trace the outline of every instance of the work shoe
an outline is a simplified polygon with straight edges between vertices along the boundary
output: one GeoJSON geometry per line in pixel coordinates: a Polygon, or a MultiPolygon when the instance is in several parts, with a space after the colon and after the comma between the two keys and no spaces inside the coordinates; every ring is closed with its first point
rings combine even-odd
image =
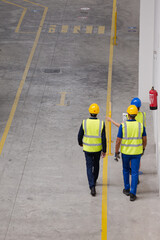
{"type": "Polygon", "coordinates": [[[123,193],[128,196],[130,195],[130,190],[128,189],[123,189],[123,193]]]}
{"type": "Polygon", "coordinates": [[[130,194],[130,201],[135,201],[137,197],[135,197],[137,196],[131,193],[130,194]]]}
{"type": "Polygon", "coordinates": [[[91,189],[91,194],[92,196],[96,196],[96,190],[94,185],[91,189]]]}

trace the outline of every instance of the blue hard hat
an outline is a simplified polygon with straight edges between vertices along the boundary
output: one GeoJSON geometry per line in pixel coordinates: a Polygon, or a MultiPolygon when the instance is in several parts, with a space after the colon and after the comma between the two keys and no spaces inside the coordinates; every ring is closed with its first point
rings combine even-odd
{"type": "Polygon", "coordinates": [[[138,98],[133,98],[131,102],[131,105],[134,105],[138,108],[142,107],[141,106],[141,100],[138,98]]]}

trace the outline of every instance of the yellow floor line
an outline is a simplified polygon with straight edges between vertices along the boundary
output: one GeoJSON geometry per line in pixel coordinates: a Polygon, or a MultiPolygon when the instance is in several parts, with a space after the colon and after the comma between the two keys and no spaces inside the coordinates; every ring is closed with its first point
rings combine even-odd
{"type": "MultiPolygon", "coordinates": [[[[42,29],[46,16],[48,9],[48,7],[43,6],[44,10],[41,21],[40,22],[39,26],[34,43],[33,45],[28,59],[27,62],[19,87],[17,91],[15,99],[10,113],[5,129],[0,142],[0,154],[1,154],[7,137],[10,127],[12,123],[13,118],[17,107],[22,90],[28,73],[33,57],[37,46],[42,29]]],[[[33,2],[27,1],[28,2],[32,3],[33,2]]]]}
{"type": "Polygon", "coordinates": [[[33,2],[28,0],[22,0],[24,1],[32,4],[35,5],[45,8],[47,8],[47,9],[49,8],[38,3],[33,2]]]}
{"type": "MultiPolygon", "coordinates": [[[[103,161],[103,177],[102,196],[102,227],[101,240],[107,240],[107,180],[108,162],[108,156],[106,156],[103,161]]],[[[106,112],[106,116],[109,116],[109,106],[111,99],[111,92],[112,74],[113,55],[113,50],[114,44],[113,46],[114,34],[114,24],[115,18],[116,4],[116,0],[113,0],[112,20],[111,32],[110,43],[110,54],[109,59],[108,76],[108,80],[107,93],[106,112]]],[[[106,124],[106,130],[107,140],[108,138],[109,131],[109,126],[107,121],[106,124]]]]}
{"type": "Polygon", "coordinates": [[[99,26],[98,29],[98,34],[104,34],[105,32],[105,26],[99,26]]]}
{"type": "Polygon", "coordinates": [[[74,33],[79,33],[80,31],[80,26],[74,26],[73,34],[74,33]]]}
{"type": "Polygon", "coordinates": [[[106,156],[103,160],[103,178],[102,195],[102,226],[101,239],[103,240],[107,240],[107,179],[108,163],[108,156],[106,156]]]}
{"type": "Polygon", "coordinates": [[[61,33],[62,32],[63,33],[67,33],[68,29],[68,25],[62,25],[61,33]]]}
{"type": "Polygon", "coordinates": [[[49,29],[49,33],[55,33],[56,27],[56,25],[50,25],[49,29]]]}
{"type": "Polygon", "coordinates": [[[86,26],[86,33],[88,34],[92,34],[93,28],[93,26],[86,26]]]}
{"type": "Polygon", "coordinates": [[[4,0],[1,0],[4,2],[18,7],[23,8],[23,10],[22,14],[20,18],[17,26],[15,32],[18,33],[22,22],[27,10],[28,9],[22,6],[8,1],[4,0]]]}
{"type": "Polygon", "coordinates": [[[14,5],[21,8],[25,9],[26,8],[22,6],[8,1],[6,0],[2,0],[3,2],[14,5]]]}
{"type": "Polygon", "coordinates": [[[60,92],[61,96],[60,103],[56,105],[59,106],[65,106],[65,100],[67,92],[60,92]]]}
{"type": "Polygon", "coordinates": [[[24,8],[24,9],[21,16],[17,26],[15,32],[18,33],[22,22],[27,10],[27,8],[24,8]]]}

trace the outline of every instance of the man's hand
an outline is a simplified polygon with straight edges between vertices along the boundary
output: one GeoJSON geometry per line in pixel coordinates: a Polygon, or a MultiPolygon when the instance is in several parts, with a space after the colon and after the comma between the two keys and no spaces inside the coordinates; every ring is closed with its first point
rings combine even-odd
{"type": "Polygon", "coordinates": [[[117,153],[115,153],[115,155],[114,160],[118,162],[119,158],[120,160],[120,154],[119,156],[120,152],[117,153]]]}
{"type": "Polygon", "coordinates": [[[111,122],[112,119],[110,117],[106,117],[106,120],[110,122],[111,122]]]}
{"type": "Polygon", "coordinates": [[[80,144],[81,147],[83,147],[83,144],[80,144]]]}
{"type": "Polygon", "coordinates": [[[106,155],[106,153],[102,152],[101,153],[102,158],[104,158],[106,155]]]}
{"type": "Polygon", "coordinates": [[[144,150],[143,148],[143,151],[141,155],[142,157],[144,154],[145,148],[144,150]]]}

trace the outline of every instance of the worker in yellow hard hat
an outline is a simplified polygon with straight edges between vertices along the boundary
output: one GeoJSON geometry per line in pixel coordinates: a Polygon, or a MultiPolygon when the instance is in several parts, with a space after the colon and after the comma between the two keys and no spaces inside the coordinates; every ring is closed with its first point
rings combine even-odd
{"type": "Polygon", "coordinates": [[[118,131],[115,148],[115,160],[118,160],[119,156],[119,149],[121,144],[121,149],[123,168],[123,172],[124,186],[123,193],[128,196],[130,196],[130,201],[132,201],[136,200],[136,194],[138,178],[138,174],[141,155],[142,155],[147,143],[147,139],[145,127],[142,123],[136,121],[135,118],[137,116],[138,110],[136,106],[134,105],[130,105],[127,110],[128,116],[128,120],[121,124],[118,131]],[[129,176],[130,164],[130,160],[131,162],[131,173],[132,171],[131,180],[131,187],[130,185],[129,176]]]}
{"type": "MultiPolygon", "coordinates": [[[[130,105],[135,105],[137,107],[138,111],[137,116],[136,114],[135,120],[141,123],[146,127],[146,114],[145,112],[141,112],[140,109],[140,108],[142,104],[141,105],[141,100],[137,97],[136,97],[132,99],[130,105]]],[[[108,117],[106,117],[106,120],[112,122],[115,126],[119,127],[120,125],[120,123],[115,122],[112,118],[108,117]]],[[[139,178],[138,176],[138,184],[140,183],[139,178]]],[[[130,172],[131,174],[131,170],[130,168],[130,172]]]]}
{"type": "Polygon", "coordinates": [[[96,103],[92,103],[89,108],[90,118],[83,120],[83,121],[80,127],[78,135],[78,142],[81,147],[83,146],[83,150],[85,155],[87,172],[88,181],[91,192],[91,195],[94,196],[96,195],[96,188],[95,188],[99,173],[99,164],[100,156],[105,157],[106,153],[106,143],[105,126],[104,121],[102,121],[97,118],[97,114],[100,112],[99,107],[96,103]]]}

